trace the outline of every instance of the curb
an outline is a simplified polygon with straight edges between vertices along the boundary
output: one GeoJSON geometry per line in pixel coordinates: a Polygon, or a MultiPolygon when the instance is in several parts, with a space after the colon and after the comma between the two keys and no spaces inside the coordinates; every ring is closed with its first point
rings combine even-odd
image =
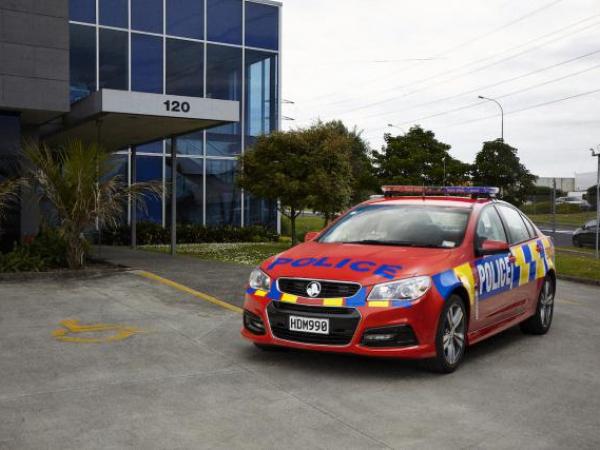
{"type": "Polygon", "coordinates": [[[588,285],[596,286],[600,286],[600,280],[594,280],[577,277],[565,275],[558,275],[556,279],[572,282],[588,285]]]}
{"type": "Polygon", "coordinates": [[[112,265],[111,267],[85,269],[81,270],[68,270],[68,269],[45,272],[27,272],[5,273],[0,273],[0,282],[13,282],[24,281],[47,280],[83,279],[127,272],[131,270],[129,267],[112,265]]]}

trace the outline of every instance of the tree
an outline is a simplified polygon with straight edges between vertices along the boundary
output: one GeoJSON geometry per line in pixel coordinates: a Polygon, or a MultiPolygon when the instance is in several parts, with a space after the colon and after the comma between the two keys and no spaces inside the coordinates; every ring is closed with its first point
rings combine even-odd
{"type": "Polygon", "coordinates": [[[145,199],[149,196],[160,196],[162,192],[162,184],[157,182],[135,183],[130,186],[119,175],[114,175],[111,154],[96,144],[86,144],[80,141],[74,140],[52,149],[45,144],[33,142],[26,143],[24,150],[26,160],[24,166],[24,179],[35,194],[52,205],[58,220],[58,232],[66,242],[67,250],[67,261],[70,268],[79,269],[84,266],[87,246],[82,234],[97,223],[101,226],[116,225],[129,198],[134,198],[141,207],[145,207],[145,199]]]}
{"type": "Polygon", "coordinates": [[[594,185],[587,189],[586,195],[586,199],[591,206],[592,210],[596,210],[598,205],[597,200],[597,187],[598,186],[594,185]]]}
{"type": "Polygon", "coordinates": [[[384,135],[385,143],[382,153],[374,155],[377,168],[377,174],[381,184],[437,185],[461,184],[467,182],[470,178],[471,166],[450,156],[449,151],[451,146],[437,140],[434,133],[415,125],[404,135],[393,136],[389,134],[384,135]]]}
{"type": "Polygon", "coordinates": [[[357,129],[350,130],[344,125],[342,121],[336,120],[328,122],[318,122],[310,128],[317,128],[343,137],[346,141],[346,145],[349,152],[348,156],[352,174],[350,204],[356,204],[365,200],[372,194],[378,192],[380,186],[378,182],[373,164],[373,156],[371,150],[357,129]]]}
{"type": "Polygon", "coordinates": [[[341,122],[320,123],[320,122],[307,129],[300,132],[308,143],[312,155],[311,162],[312,172],[307,180],[310,190],[310,207],[323,215],[326,225],[332,220],[335,215],[350,206],[355,185],[354,181],[352,160],[353,156],[352,150],[355,140],[341,122]]]}
{"type": "Polygon", "coordinates": [[[311,203],[311,186],[308,181],[314,172],[314,154],[305,136],[299,131],[286,131],[260,136],[254,145],[241,156],[237,179],[238,185],[257,197],[275,201],[279,201],[279,209],[281,213],[290,219],[293,245],[297,243],[296,230],[296,219],[311,203]]]}
{"type": "Polygon", "coordinates": [[[499,139],[494,141],[485,142],[482,149],[476,156],[473,171],[473,180],[475,184],[494,186],[501,188],[501,198],[518,206],[525,202],[528,194],[534,189],[534,184],[537,177],[531,174],[521,162],[517,154],[518,150],[499,139]]]}

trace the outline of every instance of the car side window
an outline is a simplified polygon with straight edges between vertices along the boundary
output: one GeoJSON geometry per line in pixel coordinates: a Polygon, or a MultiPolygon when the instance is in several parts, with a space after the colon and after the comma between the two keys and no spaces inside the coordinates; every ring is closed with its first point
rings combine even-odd
{"type": "Polygon", "coordinates": [[[476,233],[476,245],[479,246],[483,241],[488,240],[502,241],[508,243],[507,237],[501,220],[496,210],[493,206],[485,207],[479,216],[476,233]]]}
{"type": "Polygon", "coordinates": [[[517,210],[507,206],[501,205],[497,205],[506,224],[510,238],[510,244],[516,244],[530,239],[530,236],[524,221],[520,214],[517,210]]]}
{"type": "Polygon", "coordinates": [[[535,228],[529,218],[525,216],[525,215],[521,213],[521,217],[524,222],[529,233],[529,237],[532,239],[538,237],[537,233],[535,230],[535,228]]]}
{"type": "Polygon", "coordinates": [[[596,227],[596,220],[592,220],[588,222],[583,226],[587,229],[591,229],[596,227]]]}

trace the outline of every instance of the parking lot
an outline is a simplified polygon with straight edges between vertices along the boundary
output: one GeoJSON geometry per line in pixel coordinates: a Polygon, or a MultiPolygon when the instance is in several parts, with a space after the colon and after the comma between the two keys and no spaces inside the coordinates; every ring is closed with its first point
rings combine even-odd
{"type": "MultiPolygon", "coordinates": [[[[138,273],[126,272],[78,280],[5,282],[0,283],[0,449],[41,448],[433,448],[598,448],[600,444],[600,359],[597,352],[600,345],[600,288],[560,282],[554,326],[546,337],[524,336],[515,328],[471,349],[462,368],[447,377],[428,373],[418,363],[288,351],[263,353],[239,337],[240,315],[168,285],[142,277],[138,273]]],[[[242,270],[232,265],[232,273],[242,270]]]]}

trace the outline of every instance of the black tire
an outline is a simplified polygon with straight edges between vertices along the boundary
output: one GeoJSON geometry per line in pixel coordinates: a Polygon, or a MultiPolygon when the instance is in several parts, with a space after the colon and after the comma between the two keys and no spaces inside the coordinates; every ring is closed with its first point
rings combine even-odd
{"type": "Polygon", "coordinates": [[[519,325],[524,334],[543,335],[548,332],[552,324],[554,307],[555,288],[555,284],[553,280],[549,275],[545,279],[539,294],[535,314],[519,325]]]}
{"type": "Polygon", "coordinates": [[[578,239],[574,237],[572,240],[574,246],[577,247],[582,247],[582,245],[579,239],[578,239]]]}
{"type": "Polygon", "coordinates": [[[467,326],[468,320],[463,299],[457,295],[452,295],[446,302],[441,313],[436,334],[436,356],[430,360],[428,365],[430,370],[437,373],[447,374],[455,371],[462,361],[465,353],[466,345],[467,326]],[[450,317],[457,317],[459,309],[462,315],[458,324],[454,325],[450,323],[450,317]],[[454,351],[449,350],[452,347],[454,351]]]}

